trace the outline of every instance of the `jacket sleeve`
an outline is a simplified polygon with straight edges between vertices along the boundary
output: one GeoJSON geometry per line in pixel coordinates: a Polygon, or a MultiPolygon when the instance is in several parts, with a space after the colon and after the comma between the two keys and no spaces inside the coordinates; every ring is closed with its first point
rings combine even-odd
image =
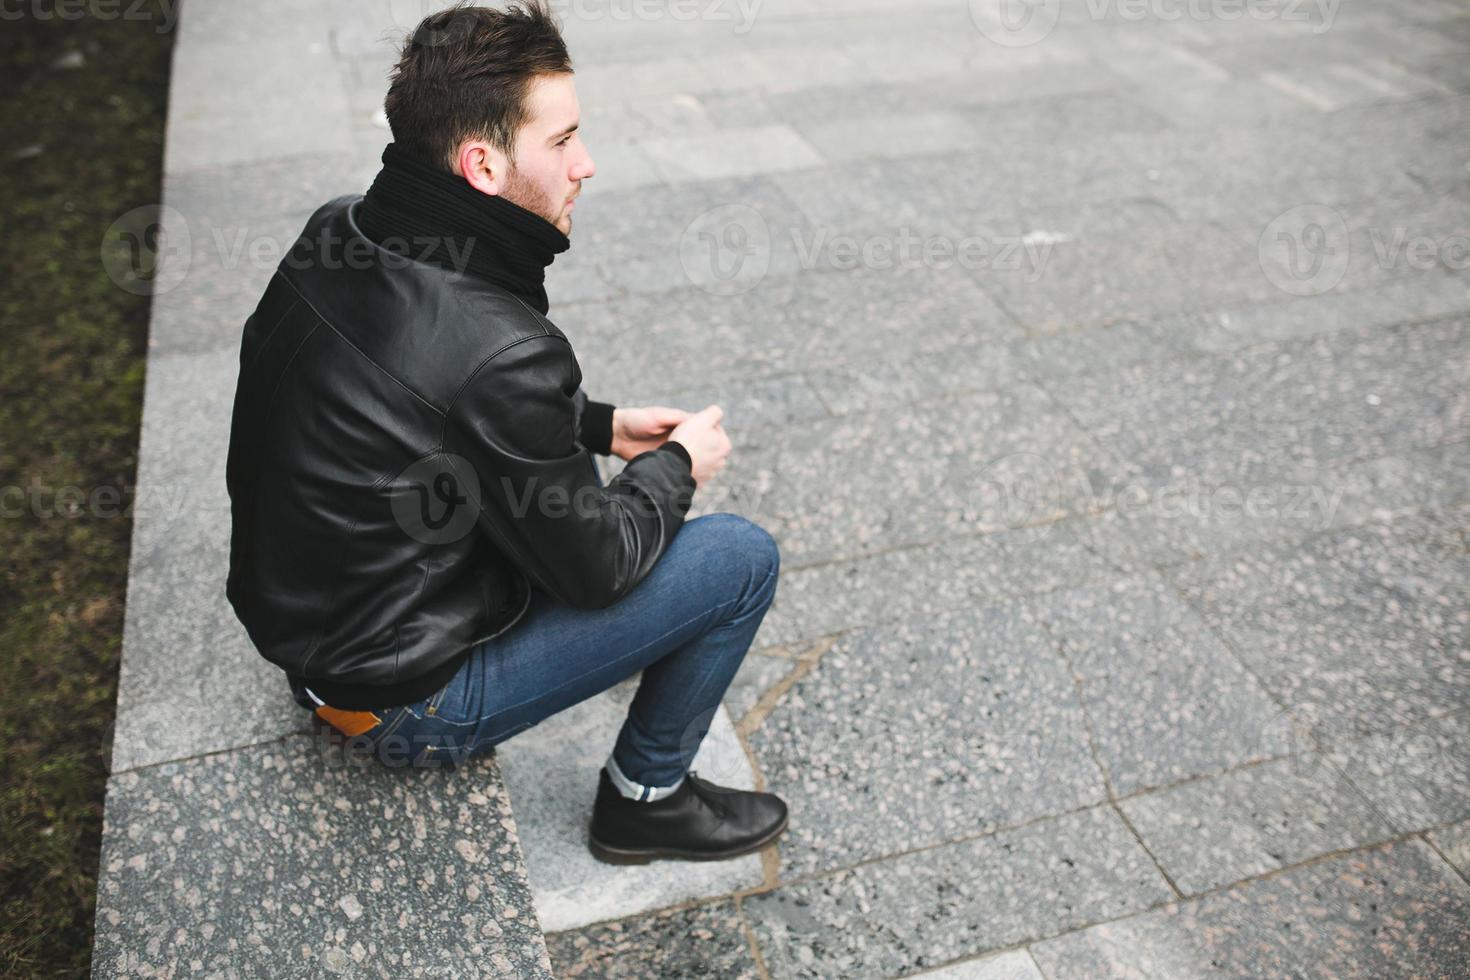
{"type": "Polygon", "coordinates": [[[566,338],[548,334],[520,340],[495,356],[472,375],[447,411],[443,449],[452,468],[461,469],[459,484],[466,496],[478,506],[478,527],[504,555],[517,564],[538,587],[575,607],[600,609],[615,603],[647,576],[682,524],[696,490],[687,452],[672,442],[634,457],[606,487],[598,485],[589,450],[577,441],[579,368],[566,338]]]}
{"type": "Polygon", "coordinates": [[[615,408],[612,404],[593,401],[589,399],[584,390],[579,386],[573,396],[575,424],[579,442],[591,452],[600,455],[612,455],[612,419],[615,408]]]}

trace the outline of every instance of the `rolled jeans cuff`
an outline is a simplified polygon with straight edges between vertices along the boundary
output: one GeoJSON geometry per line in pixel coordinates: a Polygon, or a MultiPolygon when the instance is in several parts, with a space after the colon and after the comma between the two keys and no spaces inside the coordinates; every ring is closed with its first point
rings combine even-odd
{"type": "Polygon", "coordinates": [[[640,801],[649,802],[669,796],[682,784],[684,777],[682,777],[672,785],[663,787],[644,785],[631,780],[623,773],[612,754],[610,754],[605,765],[610,778],[616,787],[626,796],[640,801]]]}

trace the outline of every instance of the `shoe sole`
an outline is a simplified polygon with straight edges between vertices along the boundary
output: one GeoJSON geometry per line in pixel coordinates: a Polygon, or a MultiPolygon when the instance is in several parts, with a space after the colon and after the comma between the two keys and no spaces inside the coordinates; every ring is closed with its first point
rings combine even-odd
{"type": "Polygon", "coordinates": [[[629,849],[617,848],[606,845],[589,836],[589,848],[593,856],[604,863],[622,865],[643,865],[659,858],[670,858],[700,861],[721,860],[747,854],[760,849],[782,834],[788,825],[789,812],[779,824],[761,838],[751,843],[732,850],[714,852],[667,848],[629,849]]]}

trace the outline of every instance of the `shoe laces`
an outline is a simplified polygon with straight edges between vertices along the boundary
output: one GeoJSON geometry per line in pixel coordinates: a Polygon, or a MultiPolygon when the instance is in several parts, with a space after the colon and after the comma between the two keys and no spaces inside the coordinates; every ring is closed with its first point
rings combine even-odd
{"type": "Polygon", "coordinates": [[[686,778],[692,792],[705,802],[708,806],[724,819],[728,819],[734,814],[727,801],[730,791],[716,786],[712,783],[697,776],[696,771],[691,769],[688,773],[686,778]]]}

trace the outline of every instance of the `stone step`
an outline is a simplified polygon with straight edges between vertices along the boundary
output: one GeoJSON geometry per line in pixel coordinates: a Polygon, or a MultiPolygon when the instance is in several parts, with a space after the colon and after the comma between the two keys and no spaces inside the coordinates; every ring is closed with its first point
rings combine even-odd
{"type": "Polygon", "coordinates": [[[389,769],[369,760],[352,759],[320,736],[294,735],[282,740],[116,774],[109,782],[100,873],[93,969],[96,976],[171,976],[187,974],[278,977],[345,973],[358,976],[552,977],[551,968],[535,912],[506,789],[493,753],[454,769],[389,769]]]}

